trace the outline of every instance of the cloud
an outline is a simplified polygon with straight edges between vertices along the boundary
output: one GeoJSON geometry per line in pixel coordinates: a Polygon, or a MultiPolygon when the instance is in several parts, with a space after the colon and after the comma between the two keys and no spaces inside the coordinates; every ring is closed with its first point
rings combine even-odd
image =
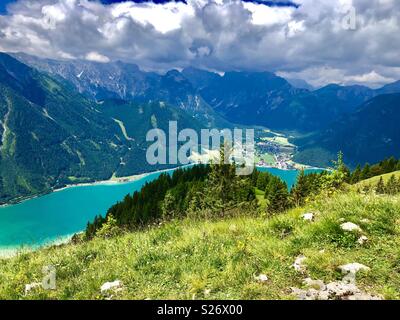
{"type": "Polygon", "coordinates": [[[86,60],[91,61],[103,63],[107,63],[111,61],[110,60],[108,57],[93,51],[94,52],[89,52],[86,56],[86,60]]]}
{"type": "Polygon", "coordinates": [[[264,1],[260,0],[245,2],[229,0],[191,0],[158,4],[146,1],[141,3],[126,1],[106,5],[99,1],[79,0],[19,0],[9,6],[9,14],[0,18],[0,51],[21,51],[43,57],[69,59],[87,59],[99,61],[120,60],[136,63],[145,69],[162,71],[173,68],[192,66],[220,71],[236,70],[273,71],[302,78],[315,85],[322,85],[328,82],[343,83],[360,83],[375,86],[400,78],[400,2],[395,0],[333,0],[329,1],[311,0],[298,0],[294,2],[300,6],[283,5],[292,1],[264,1]],[[355,30],[348,29],[343,22],[348,16],[352,5],[355,9],[356,17],[355,30]]]}

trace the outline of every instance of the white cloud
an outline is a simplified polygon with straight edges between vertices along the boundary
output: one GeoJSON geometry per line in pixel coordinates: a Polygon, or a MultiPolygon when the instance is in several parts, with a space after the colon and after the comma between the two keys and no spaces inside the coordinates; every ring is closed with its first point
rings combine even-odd
{"type": "Polygon", "coordinates": [[[382,76],[375,71],[374,70],[372,71],[364,74],[345,77],[346,84],[347,83],[359,83],[371,86],[372,87],[378,87],[382,85],[383,84],[393,82],[397,80],[397,79],[382,76]]]}
{"type": "Polygon", "coordinates": [[[94,52],[89,52],[86,56],[86,60],[95,62],[106,63],[110,62],[110,59],[108,57],[93,51],[94,52]]]}
{"type": "Polygon", "coordinates": [[[150,24],[158,31],[164,33],[181,28],[181,21],[186,17],[190,17],[194,15],[194,11],[192,7],[180,2],[172,2],[162,5],[158,5],[151,2],[139,4],[131,2],[125,2],[114,5],[112,9],[112,16],[116,19],[123,17],[130,17],[135,21],[142,23],[144,25],[150,24]]]}
{"type": "Polygon", "coordinates": [[[244,3],[243,7],[248,10],[252,13],[252,22],[256,25],[260,25],[271,26],[275,24],[284,24],[290,22],[293,12],[297,9],[290,7],[270,7],[263,5],[252,3],[244,3]]]}
{"type": "Polygon", "coordinates": [[[362,83],[370,85],[382,84],[395,79],[400,79],[400,2],[391,0],[333,0],[329,1],[313,0],[296,0],[301,5],[298,9],[292,8],[268,7],[263,5],[230,0],[188,0],[188,5],[173,2],[163,5],[151,3],[139,4],[128,2],[106,6],[95,1],[83,0],[17,0],[8,16],[0,16],[0,51],[21,51],[43,57],[87,59],[97,61],[121,60],[136,63],[146,69],[161,70],[180,68],[190,65],[219,71],[234,70],[262,70],[277,71],[304,79],[317,86],[332,82],[339,83],[362,83]],[[356,9],[357,30],[345,30],[342,23],[351,2],[356,9]]]}

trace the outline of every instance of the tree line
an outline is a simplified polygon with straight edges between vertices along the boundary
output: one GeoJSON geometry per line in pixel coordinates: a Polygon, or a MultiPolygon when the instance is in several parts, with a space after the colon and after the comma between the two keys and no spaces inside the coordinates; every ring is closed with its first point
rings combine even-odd
{"type": "Polygon", "coordinates": [[[400,170],[400,159],[396,159],[395,157],[390,157],[374,165],[366,164],[362,167],[359,164],[356,168],[349,176],[348,182],[351,184],[355,184],[361,181],[377,176],[393,172],[400,170]]]}
{"type": "MultiPolygon", "coordinates": [[[[352,173],[343,162],[343,155],[339,153],[332,169],[316,173],[306,174],[303,170],[299,173],[296,183],[290,190],[284,181],[268,172],[261,172],[255,169],[249,177],[236,176],[237,164],[213,163],[206,165],[197,165],[184,169],[177,169],[171,174],[163,173],[155,180],[146,184],[143,188],[132,195],[127,195],[123,200],[110,208],[105,217],[97,216],[93,222],[88,223],[86,230],[86,238],[91,240],[97,233],[109,234],[110,223],[119,228],[132,229],[144,226],[154,221],[187,217],[196,218],[215,218],[231,216],[237,214],[255,213],[259,210],[256,198],[256,189],[261,190],[264,194],[267,214],[274,214],[282,212],[293,207],[300,207],[323,192],[328,196],[340,189],[346,184],[351,184],[373,176],[398,170],[399,161],[392,157],[372,166],[367,164],[363,168],[357,167],[352,173]]],[[[382,186],[383,179],[376,188],[378,193],[391,193],[400,190],[400,181],[392,177],[387,184],[382,186]]],[[[222,147],[220,154],[220,159],[224,159],[226,155],[222,147]]]]}

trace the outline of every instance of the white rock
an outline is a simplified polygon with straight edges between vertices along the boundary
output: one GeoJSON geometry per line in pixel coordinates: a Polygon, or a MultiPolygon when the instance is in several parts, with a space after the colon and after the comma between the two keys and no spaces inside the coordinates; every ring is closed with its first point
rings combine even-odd
{"type": "Polygon", "coordinates": [[[307,258],[303,255],[301,255],[297,257],[293,265],[292,265],[296,271],[300,272],[304,272],[306,268],[305,264],[304,266],[304,262],[306,259],[307,258]]]}
{"type": "Polygon", "coordinates": [[[369,219],[365,218],[365,219],[360,220],[361,223],[368,224],[371,222],[369,219]]]}
{"type": "Polygon", "coordinates": [[[356,273],[359,271],[369,271],[370,269],[370,268],[362,264],[358,263],[348,263],[350,264],[343,265],[338,268],[344,273],[348,273],[351,272],[356,273]]]}
{"type": "Polygon", "coordinates": [[[314,213],[306,213],[302,215],[303,220],[307,221],[311,221],[310,222],[314,220],[314,213]]]}
{"type": "Polygon", "coordinates": [[[113,282],[108,282],[103,284],[100,289],[101,289],[101,292],[105,292],[111,290],[122,289],[123,284],[122,283],[120,280],[117,280],[113,282]]]}
{"type": "Polygon", "coordinates": [[[42,283],[33,283],[29,284],[26,284],[25,287],[25,295],[29,294],[30,292],[31,291],[38,288],[42,287],[42,283]]]}
{"type": "Polygon", "coordinates": [[[300,300],[382,300],[383,298],[379,296],[375,296],[361,291],[354,283],[347,283],[342,281],[332,282],[325,285],[322,280],[313,280],[308,278],[303,281],[310,288],[306,289],[292,288],[292,294],[296,296],[300,300]]]}
{"type": "Polygon", "coordinates": [[[383,297],[381,296],[371,295],[367,293],[360,292],[353,295],[347,297],[347,300],[364,300],[362,301],[371,300],[383,300],[383,297]]]}
{"type": "Polygon", "coordinates": [[[345,231],[349,231],[353,232],[351,231],[361,232],[362,230],[359,226],[351,222],[347,222],[342,224],[341,224],[340,228],[345,231]]]}
{"type": "Polygon", "coordinates": [[[255,277],[256,280],[263,283],[268,281],[268,277],[264,274],[260,274],[260,275],[255,277]]]}
{"type": "Polygon", "coordinates": [[[326,289],[328,292],[329,297],[335,298],[345,297],[356,294],[360,294],[360,291],[356,285],[352,283],[347,283],[339,281],[337,282],[332,282],[327,284],[326,289]]]}
{"type": "Polygon", "coordinates": [[[365,244],[368,240],[369,239],[365,236],[362,236],[356,241],[361,245],[365,244]]]}
{"type": "Polygon", "coordinates": [[[343,282],[348,283],[355,283],[356,278],[356,274],[360,271],[368,271],[371,269],[370,268],[362,264],[358,263],[352,263],[340,266],[339,267],[339,268],[345,276],[343,279],[343,282]]]}

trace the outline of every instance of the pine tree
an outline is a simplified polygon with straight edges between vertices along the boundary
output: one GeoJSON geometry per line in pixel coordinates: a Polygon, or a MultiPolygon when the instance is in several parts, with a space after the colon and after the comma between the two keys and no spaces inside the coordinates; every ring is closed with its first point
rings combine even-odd
{"type": "Polygon", "coordinates": [[[267,210],[272,213],[277,213],[282,212],[289,208],[289,196],[288,189],[286,183],[282,181],[278,178],[273,178],[275,179],[271,179],[268,188],[268,205],[267,210]]]}
{"type": "Polygon", "coordinates": [[[202,204],[201,209],[206,211],[208,215],[214,215],[225,216],[228,211],[247,201],[251,201],[255,198],[254,193],[254,189],[250,178],[246,177],[241,177],[236,175],[236,164],[229,162],[231,149],[226,146],[222,146],[220,152],[220,161],[211,164],[211,171],[205,185],[204,196],[202,199],[202,204]]]}
{"type": "Polygon", "coordinates": [[[260,172],[257,179],[257,183],[256,185],[259,190],[265,190],[269,182],[270,176],[270,174],[266,172],[260,172]]]}
{"type": "Polygon", "coordinates": [[[355,184],[359,182],[360,181],[361,171],[361,167],[362,166],[358,165],[351,175],[350,182],[351,184],[355,184]]]}
{"type": "Polygon", "coordinates": [[[362,180],[369,179],[371,176],[370,169],[371,171],[370,166],[367,162],[363,168],[360,175],[360,181],[362,180]]]}
{"type": "Polygon", "coordinates": [[[399,191],[399,187],[398,182],[395,176],[396,175],[391,175],[390,179],[388,181],[386,186],[385,191],[387,194],[394,195],[398,193],[399,191]]]}
{"type": "Polygon", "coordinates": [[[380,177],[379,181],[376,186],[375,191],[378,194],[384,194],[385,192],[385,185],[382,177],[380,177]]]}
{"type": "Polygon", "coordinates": [[[304,205],[306,199],[309,193],[309,190],[306,176],[304,170],[301,170],[301,171],[297,179],[297,181],[293,188],[291,190],[291,197],[295,206],[300,206],[304,205]]]}
{"type": "Polygon", "coordinates": [[[348,181],[349,177],[349,170],[345,165],[343,161],[343,156],[342,152],[338,152],[338,161],[333,161],[334,167],[330,174],[322,176],[323,180],[322,184],[322,188],[327,194],[331,194],[342,188],[344,183],[348,181]]]}

